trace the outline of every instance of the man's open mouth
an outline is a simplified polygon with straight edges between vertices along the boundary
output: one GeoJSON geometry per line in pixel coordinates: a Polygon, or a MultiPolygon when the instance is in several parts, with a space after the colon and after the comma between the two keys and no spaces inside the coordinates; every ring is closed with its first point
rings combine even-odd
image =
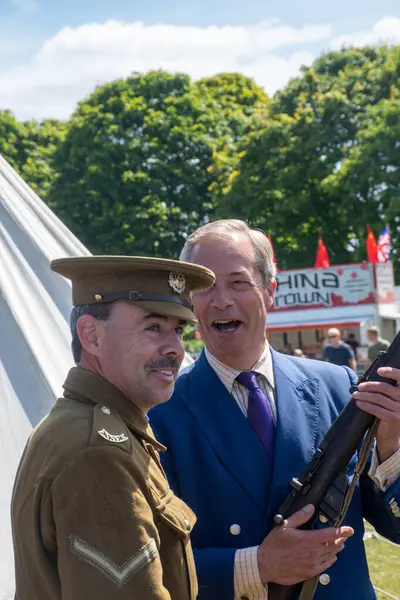
{"type": "Polygon", "coordinates": [[[216,320],[212,322],[212,327],[221,332],[228,333],[235,332],[242,323],[241,321],[237,320],[216,320]]]}

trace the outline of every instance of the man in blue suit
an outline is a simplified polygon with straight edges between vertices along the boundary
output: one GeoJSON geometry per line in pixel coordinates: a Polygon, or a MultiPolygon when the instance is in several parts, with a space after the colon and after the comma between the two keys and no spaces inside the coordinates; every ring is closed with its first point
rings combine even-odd
{"type": "MultiPolygon", "coordinates": [[[[205,346],[204,352],[178,379],[172,400],[150,411],[151,423],[160,440],[167,446],[163,461],[171,486],[194,510],[198,519],[192,535],[198,576],[200,600],[267,600],[269,583],[292,584],[322,573],[315,600],[371,600],[376,598],[369,576],[363,541],[363,517],[383,535],[400,544],[400,388],[383,383],[364,383],[354,396],[359,407],[381,419],[371,462],[357,487],[343,526],[337,530],[327,526],[322,514],[315,531],[304,531],[296,528],[310,518],[314,507],[299,511],[280,528],[273,528],[273,515],[290,490],[289,481],[303,471],[324,435],[349,398],[349,388],[356,376],[348,368],[279,354],[268,346],[265,325],[268,310],[272,305],[276,282],[271,247],[265,235],[236,220],[221,220],[204,226],[189,236],[180,259],[209,267],[216,275],[216,284],[193,294],[192,300],[205,346]]],[[[379,374],[400,381],[400,370],[382,369],[379,374]]],[[[350,461],[348,475],[353,475],[357,455],[350,461]]]]}

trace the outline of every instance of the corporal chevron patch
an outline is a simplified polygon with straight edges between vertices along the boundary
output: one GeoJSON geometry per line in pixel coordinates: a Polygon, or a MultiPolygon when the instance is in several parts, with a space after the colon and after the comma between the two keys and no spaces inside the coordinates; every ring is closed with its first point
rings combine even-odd
{"type": "Polygon", "coordinates": [[[70,549],[72,553],[98,570],[113,583],[120,588],[124,587],[136,573],[156,559],[159,553],[155,541],[152,537],[147,544],[134,554],[123,564],[119,565],[103,553],[75,535],[70,535],[70,549]]]}

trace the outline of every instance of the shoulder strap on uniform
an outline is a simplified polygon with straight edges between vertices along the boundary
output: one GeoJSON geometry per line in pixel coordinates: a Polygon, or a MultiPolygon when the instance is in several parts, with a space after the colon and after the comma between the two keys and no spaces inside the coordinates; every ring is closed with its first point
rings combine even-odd
{"type": "Polygon", "coordinates": [[[131,453],[131,435],[127,426],[120,415],[118,413],[106,406],[97,404],[93,410],[93,425],[90,442],[90,446],[113,446],[118,447],[126,452],[131,453]]]}

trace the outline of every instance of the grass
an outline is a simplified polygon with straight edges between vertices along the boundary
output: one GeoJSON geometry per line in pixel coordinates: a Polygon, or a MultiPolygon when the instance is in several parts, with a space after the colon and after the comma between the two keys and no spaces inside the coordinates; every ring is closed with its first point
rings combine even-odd
{"type": "MultiPolygon", "coordinates": [[[[399,567],[400,559],[400,546],[394,546],[374,537],[369,537],[365,542],[371,579],[374,585],[383,590],[393,595],[396,599],[400,600],[400,571],[399,567]]],[[[378,600],[388,600],[388,596],[377,591],[378,600]]],[[[372,527],[366,523],[366,532],[374,532],[372,527]]]]}

